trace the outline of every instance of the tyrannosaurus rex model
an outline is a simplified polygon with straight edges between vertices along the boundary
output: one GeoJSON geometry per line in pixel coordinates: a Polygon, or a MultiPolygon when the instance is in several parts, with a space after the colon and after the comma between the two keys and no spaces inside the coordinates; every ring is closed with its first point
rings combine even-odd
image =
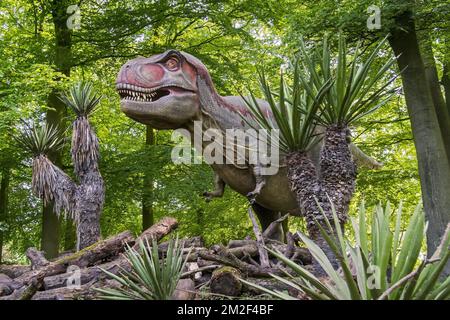
{"type": "MultiPolygon", "coordinates": [[[[201,61],[189,54],[173,50],[169,50],[161,54],[146,58],[137,58],[129,61],[121,68],[117,80],[116,87],[121,98],[121,109],[130,118],[158,129],[176,129],[183,128],[194,134],[194,121],[202,121],[202,130],[213,128],[224,132],[228,129],[247,129],[256,124],[248,110],[245,102],[241,97],[231,96],[220,96],[216,91],[207,69],[201,61]],[[245,122],[242,115],[246,117],[245,122]]],[[[215,174],[215,191],[205,193],[206,198],[218,197],[222,196],[225,185],[229,185],[235,191],[250,198],[254,209],[264,229],[282,213],[300,214],[295,197],[290,189],[285,167],[281,165],[277,174],[264,176],[258,173],[258,166],[241,166],[233,164],[211,164],[215,174]]],[[[356,161],[362,164],[373,168],[379,165],[376,161],[366,156],[352,144],[352,152],[356,161]]],[[[270,118],[271,114],[267,101],[257,100],[260,106],[270,118]]],[[[283,235],[281,227],[273,237],[279,238],[283,235]]],[[[311,158],[317,158],[318,150],[312,151],[311,158]]],[[[202,141],[204,148],[210,141],[202,141]]],[[[315,149],[321,149],[319,144],[315,149]]]]}

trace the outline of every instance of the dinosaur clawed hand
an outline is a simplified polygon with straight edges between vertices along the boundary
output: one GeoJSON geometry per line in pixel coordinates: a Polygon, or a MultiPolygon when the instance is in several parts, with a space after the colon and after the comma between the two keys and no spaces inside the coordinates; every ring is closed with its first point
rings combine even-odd
{"type": "Polygon", "coordinates": [[[256,198],[259,194],[260,193],[256,191],[252,191],[248,193],[247,194],[246,196],[250,204],[252,205],[256,203],[256,198]]]}

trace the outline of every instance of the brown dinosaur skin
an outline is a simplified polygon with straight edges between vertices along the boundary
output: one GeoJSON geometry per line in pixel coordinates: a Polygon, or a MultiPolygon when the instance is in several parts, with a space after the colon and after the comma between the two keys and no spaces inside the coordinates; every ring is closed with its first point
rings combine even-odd
{"type": "MultiPolygon", "coordinates": [[[[121,97],[121,110],[130,118],[158,129],[187,129],[192,135],[194,121],[202,121],[206,126],[223,130],[233,128],[247,129],[256,124],[248,111],[244,100],[240,97],[230,96],[222,97],[217,92],[206,68],[201,61],[189,54],[173,50],[169,50],[163,53],[146,58],[139,58],[128,61],[121,69],[117,78],[116,87],[121,97]],[[240,114],[244,115],[251,126],[244,122],[240,114]]],[[[264,229],[282,213],[300,214],[295,197],[290,189],[286,174],[286,168],[282,166],[276,175],[264,177],[265,184],[261,191],[256,197],[254,208],[264,229]]],[[[241,168],[230,164],[219,165],[213,163],[212,168],[219,177],[215,184],[220,188],[223,182],[242,195],[247,195],[255,189],[257,178],[252,167],[241,168]]],[[[267,112],[267,117],[272,116],[266,101],[259,100],[260,107],[267,112]]],[[[310,155],[318,165],[319,146],[310,155]]],[[[222,195],[223,189],[209,193],[211,197],[222,195]]],[[[208,142],[203,142],[204,148],[208,142]]]]}

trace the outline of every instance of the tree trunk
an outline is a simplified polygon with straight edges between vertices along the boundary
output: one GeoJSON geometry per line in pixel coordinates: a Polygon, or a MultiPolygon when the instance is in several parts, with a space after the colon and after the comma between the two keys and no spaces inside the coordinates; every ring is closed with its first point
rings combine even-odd
{"type": "MultiPolygon", "coordinates": [[[[391,31],[392,35],[389,40],[391,46],[396,56],[399,56],[397,62],[400,70],[404,70],[402,74],[403,89],[411,123],[417,155],[419,172],[421,183],[422,195],[425,213],[429,224],[427,232],[428,255],[432,254],[438,245],[447,225],[450,220],[450,199],[448,195],[450,188],[450,166],[445,150],[431,94],[428,86],[424,81],[426,73],[419,49],[412,12],[407,10],[403,12],[396,17],[397,28],[391,31]]],[[[450,272],[450,263],[446,268],[446,274],[450,272]]]]}
{"type": "Polygon", "coordinates": [[[71,218],[67,217],[65,218],[64,237],[64,251],[68,251],[73,250],[76,248],[76,227],[73,220],[71,218]]]}
{"type": "MultiPolygon", "coordinates": [[[[53,62],[57,70],[67,76],[70,76],[70,70],[72,61],[71,42],[71,33],[66,24],[68,16],[67,12],[67,8],[71,3],[67,1],[52,0],[51,9],[55,35],[55,49],[53,62]]],[[[47,258],[51,258],[58,255],[59,245],[60,222],[57,216],[53,211],[53,205],[44,205],[42,214],[43,220],[41,249],[47,253],[47,258]]],[[[46,113],[46,120],[48,124],[60,128],[65,128],[66,107],[58,97],[58,92],[55,88],[49,95],[47,103],[49,108],[46,113]]],[[[62,163],[61,150],[48,155],[50,160],[59,167],[62,168],[62,163]]]]}
{"type": "Polygon", "coordinates": [[[431,96],[436,114],[438,120],[442,138],[448,159],[450,160],[450,113],[447,109],[445,101],[441,90],[432,47],[431,39],[428,31],[420,33],[419,41],[422,59],[423,59],[427,83],[430,90],[431,96]]]}
{"type": "Polygon", "coordinates": [[[44,251],[45,255],[47,259],[51,259],[57,257],[59,252],[60,225],[59,219],[57,215],[53,209],[53,204],[49,204],[51,205],[43,206],[43,210],[41,238],[41,250],[44,251]]]}
{"type": "Polygon", "coordinates": [[[10,178],[10,168],[3,168],[1,173],[0,192],[0,264],[2,263],[3,255],[2,256],[3,251],[3,247],[5,238],[5,231],[7,221],[8,211],[8,193],[10,178]]]}
{"type": "Polygon", "coordinates": [[[448,113],[450,114],[450,67],[447,61],[446,63],[444,63],[442,79],[441,78],[441,82],[444,88],[445,94],[446,108],[448,113]]]}
{"type": "MultiPolygon", "coordinates": [[[[145,230],[152,226],[154,222],[153,207],[153,179],[152,174],[145,170],[143,182],[142,199],[142,229],[145,230]]],[[[147,125],[146,128],[146,137],[145,144],[147,153],[149,150],[149,146],[153,146],[155,143],[155,138],[154,129],[147,125]]]]}

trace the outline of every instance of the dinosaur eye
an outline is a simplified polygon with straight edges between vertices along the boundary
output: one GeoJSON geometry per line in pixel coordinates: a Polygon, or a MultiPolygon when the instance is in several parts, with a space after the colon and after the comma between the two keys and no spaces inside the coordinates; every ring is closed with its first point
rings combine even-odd
{"type": "Polygon", "coordinates": [[[170,70],[176,70],[178,68],[179,62],[178,58],[175,57],[171,57],[165,62],[165,66],[170,70]]]}

